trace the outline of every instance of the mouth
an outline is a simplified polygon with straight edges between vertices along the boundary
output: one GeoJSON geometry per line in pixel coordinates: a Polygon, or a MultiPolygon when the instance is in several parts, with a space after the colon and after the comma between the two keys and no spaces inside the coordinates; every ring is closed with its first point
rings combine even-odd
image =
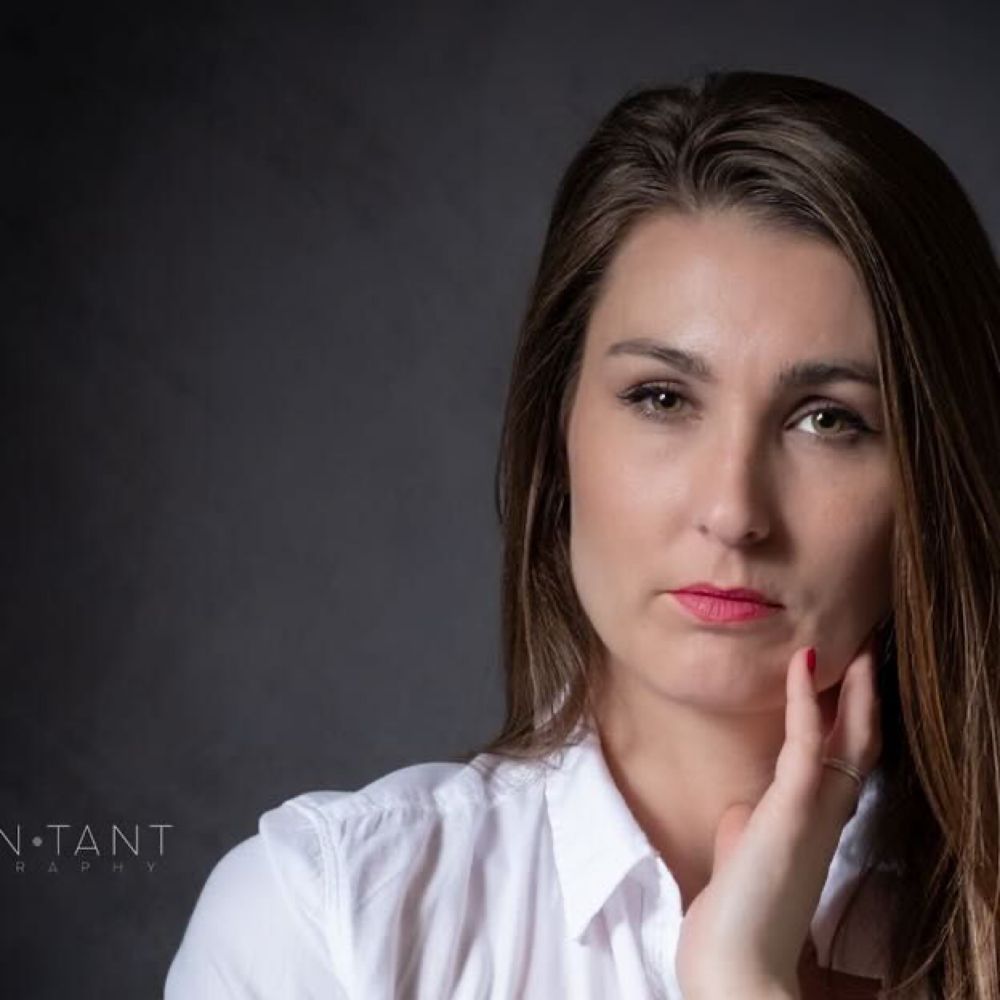
{"type": "Polygon", "coordinates": [[[721,587],[706,581],[700,581],[675,589],[675,593],[685,592],[702,594],[732,600],[740,600],[774,606],[781,607],[781,603],[768,594],[757,590],[743,587],[721,587]]]}
{"type": "Polygon", "coordinates": [[[670,592],[677,604],[688,614],[701,621],[716,623],[737,623],[754,621],[773,616],[781,610],[781,605],[760,599],[750,599],[740,596],[732,596],[732,592],[705,592],[695,589],[687,588],[670,592]]]}

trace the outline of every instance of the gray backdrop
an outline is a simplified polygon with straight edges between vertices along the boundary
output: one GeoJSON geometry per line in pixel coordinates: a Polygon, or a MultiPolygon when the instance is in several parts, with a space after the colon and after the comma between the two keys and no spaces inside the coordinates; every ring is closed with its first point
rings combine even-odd
{"type": "Polygon", "coordinates": [[[626,88],[675,80],[707,68],[757,68],[813,75],[854,89],[918,131],[948,159],[994,233],[1000,221],[997,8],[913,1],[877,4],[613,3],[163,3],[33,5],[2,17],[3,420],[2,648],[0,852],[2,992],[9,997],[156,997],[201,885],[223,852],[254,831],[259,813],[308,788],[354,788],[393,768],[450,754],[489,737],[501,720],[498,635],[499,538],[492,497],[494,466],[508,364],[556,183],[572,152],[626,88]],[[112,824],[143,840],[111,857],[112,824]]]}

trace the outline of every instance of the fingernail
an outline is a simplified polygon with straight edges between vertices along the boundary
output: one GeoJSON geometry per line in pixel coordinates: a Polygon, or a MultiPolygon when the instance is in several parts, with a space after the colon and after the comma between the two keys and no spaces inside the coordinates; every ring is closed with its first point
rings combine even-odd
{"type": "Polygon", "coordinates": [[[815,675],[816,663],[816,652],[815,648],[811,647],[807,651],[807,665],[811,675],[815,675]]]}

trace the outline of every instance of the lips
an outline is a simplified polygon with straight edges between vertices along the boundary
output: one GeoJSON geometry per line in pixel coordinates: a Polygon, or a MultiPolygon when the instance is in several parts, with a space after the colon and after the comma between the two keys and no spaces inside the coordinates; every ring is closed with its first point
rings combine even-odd
{"type": "Polygon", "coordinates": [[[733,624],[748,622],[778,614],[780,609],[774,605],[750,600],[734,599],[727,597],[688,591],[673,592],[674,599],[686,613],[703,622],[733,624]]]}
{"type": "Polygon", "coordinates": [[[752,589],[739,587],[733,588],[721,588],[706,582],[697,582],[675,590],[674,594],[684,594],[701,595],[726,601],[745,602],[772,607],[782,607],[780,603],[762,592],[752,589]]]}

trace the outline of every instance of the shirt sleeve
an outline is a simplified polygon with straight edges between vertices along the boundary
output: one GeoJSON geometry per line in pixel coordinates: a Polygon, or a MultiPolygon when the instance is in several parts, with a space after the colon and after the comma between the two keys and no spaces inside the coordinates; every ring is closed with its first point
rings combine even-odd
{"type": "Polygon", "coordinates": [[[331,932],[334,860],[310,809],[291,800],[261,817],[258,833],[235,846],[213,868],[200,894],[166,978],[163,1000],[350,1000],[341,973],[335,968],[331,932]]]}

